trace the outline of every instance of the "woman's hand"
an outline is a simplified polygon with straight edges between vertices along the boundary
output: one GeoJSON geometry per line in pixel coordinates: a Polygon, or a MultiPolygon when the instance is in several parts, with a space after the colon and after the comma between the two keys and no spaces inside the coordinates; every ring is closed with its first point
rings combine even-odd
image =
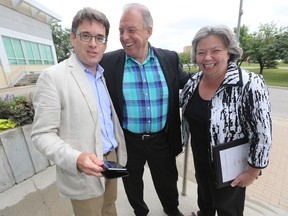
{"type": "Polygon", "coordinates": [[[242,187],[246,187],[253,183],[258,177],[261,171],[261,169],[254,168],[250,166],[248,166],[248,170],[247,171],[240,174],[231,184],[232,187],[238,186],[242,187]]]}

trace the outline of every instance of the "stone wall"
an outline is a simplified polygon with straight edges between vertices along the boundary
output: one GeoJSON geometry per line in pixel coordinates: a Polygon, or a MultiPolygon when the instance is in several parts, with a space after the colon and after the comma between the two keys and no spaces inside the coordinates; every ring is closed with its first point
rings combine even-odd
{"type": "Polygon", "coordinates": [[[0,193],[5,191],[12,187],[16,184],[18,184],[38,173],[44,170],[49,166],[54,164],[49,161],[36,149],[32,143],[30,136],[31,130],[32,125],[27,125],[22,127],[18,127],[4,131],[0,133],[0,193]]]}

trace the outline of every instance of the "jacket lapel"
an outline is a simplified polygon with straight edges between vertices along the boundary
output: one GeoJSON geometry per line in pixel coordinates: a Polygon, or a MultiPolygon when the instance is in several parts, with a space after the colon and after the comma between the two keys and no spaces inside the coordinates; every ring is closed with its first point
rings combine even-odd
{"type": "MultiPolygon", "coordinates": [[[[175,76],[173,72],[169,66],[169,60],[166,55],[165,57],[162,51],[156,48],[152,47],[151,47],[154,51],[160,63],[163,73],[165,77],[169,93],[169,107],[173,105],[174,103],[173,99],[174,97],[174,92],[173,87],[176,86],[172,83],[175,82],[175,76]]],[[[171,109],[168,109],[168,113],[170,110],[171,109]]]]}
{"type": "Polygon", "coordinates": [[[73,54],[68,60],[68,66],[70,70],[71,74],[78,86],[83,95],[88,107],[89,107],[90,113],[93,119],[94,125],[97,121],[98,117],[98,110],[95,97],[88,81],[85,73],[75,58],[75,57],[73,54]]]}
{"type": "MultiPolygon", "coordinates": [[[[123,84],[124,68],[126,55],[124,51],[124,49],[117,57],[116,62],[115,60],[115,65],[118,65],[116,66],[112,66],[111,70],[114,71],[113,82],[116,85],[112,88],[115,88],[114,94],[116,94],[117,103],[115,104],[119,105],[117,109],[120,110],[120,113],[123,113],[123,99],[124,101],[123,94],[123,84]]],[[[122,114],[120,118],[121,120],[122,123],[122,114]]]]}

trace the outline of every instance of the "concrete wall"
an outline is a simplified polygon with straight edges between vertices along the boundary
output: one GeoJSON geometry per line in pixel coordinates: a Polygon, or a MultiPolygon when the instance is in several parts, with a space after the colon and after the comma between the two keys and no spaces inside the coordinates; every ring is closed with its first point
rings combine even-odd
{"type": "Polygon", "coordinates": [[[0,133],[0,216],[10,216],[14,215],[29,216],[72,216],[73,214],[72,207],[70,201],[60,198],[56,184],[56,175],[55,164],[44,157],[33,145],[30,136],[32,125],[27,125],[25,126],[7,130],[0,133]]]}
{"type": "Polygon", "coordinates": [[[0,156],[1,154],[0,163],[0,192],[7,190],[16,184],[18,184],[27,179],[40,172],[44,170],[51,165],[47,159],[36,149],[32,143],[30,136],[31,130],[32,125],[28,125],[21,127],[17,127],[13,129],[7,130],[0,133],[0,156]]]}
{"type": "Polygon", "coordinates": [[[53,41],[52,36],[52,31],[50,28],[49,24],[42,22],[39,21],[33,18],[18,12],[12,9],[7,7],[0,4],[0,14],[1,12],[0,21],[0,27],[21,33],[33,36],[38,37],[51,41],[53,41]]]}

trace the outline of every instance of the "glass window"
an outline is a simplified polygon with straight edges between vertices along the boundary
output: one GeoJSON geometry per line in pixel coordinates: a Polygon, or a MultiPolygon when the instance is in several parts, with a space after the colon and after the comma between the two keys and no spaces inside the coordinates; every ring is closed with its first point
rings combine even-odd
{"type": "Polygon", "coordinates": [[[32,46],[33,51],[35,58],[40,59],[41,59],[40,54],[39,48],[37,44],[32,42],[31,44],[32,46]]]}
{"type": "Polygon", "coordinates": [[[3,41],[7,57],[10,58],[15,58],[13,47],[12,42],[10,39],[11,38],[3,37],[3,41]]]}
{"type": "Polygon", "coordinates": [[[6,53],[8,58],[9,64],[14,65],[41,65],[54,64],[52,49],[50,45],[38,44],[34,42],[21,40],[15,38],[11,38],[3,36],[4,37],[2,37],[6,53]]]}
{"type": "Polygon", "coordinates": [[[54,62],[52,52],[51,46],[46,46],[47,53],[48,57],[49,64],[54,64],[54,62]]]}
{"type": "Polygon", "coordinates": [[[53,59],[51,46],[41,44],[43,45],[40,46],[42,57],[42,58],[44,61],[44,63],[45,65],[50,64],[54,64],[54,60],[53,59]]]}
{"type": "Polygon", "coordinates": [[[28,57],[29,65],[34,65],[35,63],[34,56],[32,48],[31,43],[27,41],[24,41],[25,49],[27,57],[28,57]]]}
{"type": "Polygon", "coordinates": [[[17,61],[18,64],[21,65],[25,65],[26,63],[24,56],[23,49],[22,47],[19,39],[12,39],[12,43],[14,48],[17,61]]]}
{"type": "Polygon", "coordinates": [[[4,37],[3,36],[3,41],[7,57],[8,57],[9,64],[17,64],[15,53],[14,51],[12,42],[10,38],[4,37]]]}

